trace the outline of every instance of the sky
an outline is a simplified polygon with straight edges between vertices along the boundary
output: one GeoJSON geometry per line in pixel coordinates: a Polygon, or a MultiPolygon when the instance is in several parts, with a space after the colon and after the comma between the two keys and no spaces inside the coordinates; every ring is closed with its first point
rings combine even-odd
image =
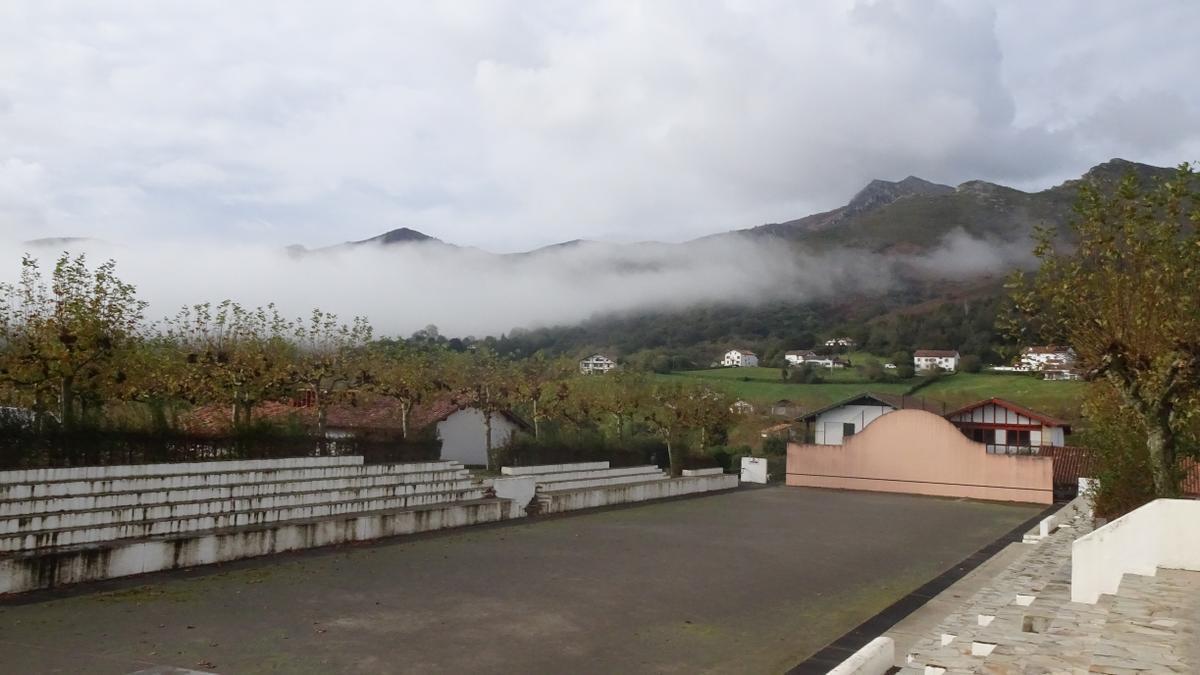
{"type": "Polygon", "coordinates": [[[407,226],[460,245],[507,253],[571,239],[680,241],[720,231],[786,220],[840,205],[872,178],[899,179],[911,174],[953,185],[977,177],[1031,190],[1049,187],[1113,156],[1164,165],[1200,159],[1200,91],[1193,78],[1200,59],[1200,4],[1191,0],[1006,3],[887,0],[830,2],[673,0],[590,2],[579,0],[340,1],[323,3],[174,1],[140,2],[8,0],[0,4],[0,239],[87,235],[118,243],[322,246],[407,226]]]}

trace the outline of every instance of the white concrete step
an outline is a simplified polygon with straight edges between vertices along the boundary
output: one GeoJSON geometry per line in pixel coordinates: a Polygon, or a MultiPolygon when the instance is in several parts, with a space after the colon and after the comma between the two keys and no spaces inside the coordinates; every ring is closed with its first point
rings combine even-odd
{"type": "Polygon", "coordinates": [[[271,523],[231,529],[193,532],[178,536],[141,540],[114,541],[96,545],[50,549],[0,558],[0,595],[54,587],[75,583],[222,562],[283,552],[503,520],[509,511],[505,499],[477,499],[395,510],[341,514],[329,517],[271,523]]]}
{"type": "Polygon", "coordinates": [[[518,476],[541,475],[555,473],[596,470],[609,468],[610,464],[607,460],[598,462],[590,462],[544,465],[540,465],[509,467],[501,467],[501,474],[507,476],[518,476]]]}
{"type": "Polygon", "coordinates": [[[41,531],[37,533],[0,536],[0,552],[28,551],[129,539],[175,535],[190,532],[256,525],[283,521],[333,517],[361,512],[399,510],[420,506],[481,499],[485,493],[484,487],[467,490],[441,493],[425,493],[385,498],[331,502],[292,507],[276,508],[198,516],[41,531]]]}
{"type": "Polygon", "coordinates": [[[175,489],[142,490],[0,501],[0,518],[100,509],[110,509],[131,506],[144,506],[215,499],[248,498],[291,492],[381,487],[391,485],[432,486],[471,482],[464,470],[406,473],[375,472],[371,474],[338,478],[323,478],[235,484],[175,489]]]}
{"type": "Polygon", "coordinates": [[[34,483],[69,480],[92,480],[108,478],[149,476],[295,468],[307,468],[362,465],[364,461],[362,456],[342,456],[338,457],[317,457],[172,463],[31,469],[0,471],[0,484],[23,483],[34,483]]]}
{"type": "Polygon", "coordinates": [[[565,491],[601,487],[618,486],[623,484],[642,483],[668,480],[668,475],[660,470],[655,473],[643,473],[619,476],[610,476],[598,478],[588,478],[572,480],[538,483],[538,493],[547,492],[565,491]]]}
{"type": "Polygon", "coordinates": [[[186,493],[202,493],[195,499],[108,508],[84,509],[4,518],[0,520],[0,534],[31,534],[46,530],[66,529],[237,512],[243,512],[326,503],[408,496],[430,493],[443,493],[470,490],[473,482],[467,480],[430,483],[407,483],[399,482],[371,487],[353,486],[337,489],[319,489],[305,491],[305,483],[278,484],[282,487],[294,487],[290,491],[264,495],[219,498],[202,496],[206,491],[181,491],[186,493]]]}
{"type": "Polygon", "coordinates": [[[738,486],[738,476],[733,474],[673,478],[642,482],[596,486],[574,489],[539,492],[537,497],[541,513],[554,513],[626,503],[630,503],[711,491],[733,489],[738,486]]]}
{"type": "Polygon", "coordinates": [[[389,464],[220,472],[109,479],[53,481],[0,485],[0,501],[60,496],[69,496],[121,492],[207,487],[240,484],[340,478],[358,476],[373,476],[397,473],[424,473],[454,471],[465,477],[470,474],[458,463],[437,461],[389,464]]]}
{"type": "Polygon", "coordinates": [[[582,471],[559,472],[548,474],[540,474],[530,476],[540,485],[549,485],[566,481],[583,480],[596,480],[608,478],[614,478],[637,475],[658,475],[664,473],[659,467],[652,465],[644,465],[642,466],[611,468],[582,471]]]}

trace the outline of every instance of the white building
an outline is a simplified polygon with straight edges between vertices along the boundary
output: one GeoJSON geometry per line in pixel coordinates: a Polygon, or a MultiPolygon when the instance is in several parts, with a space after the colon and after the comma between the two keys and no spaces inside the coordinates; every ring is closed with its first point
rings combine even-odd
{"type": "Polygon", "coordinates": [[[825,346],[832,347],[839,347],[852,348],[856,346],[856,342],[850,337],[840,337],[828,340],[825,342],[825,346]]]}
{"type": "Polygon", "coordinates": [[[1032,346],[1023,348],[1018,365],[1030,370],[1041,370],[1068,367],[1076,361],[1076,354],[1072,348],[1064,346],[1048,345],[1050,346],[1032,346]]]}
{"type": "Polygon", "coordinates": [[[750,402],[740,399],[733,402],[730,407],[730,411],[735,414],[744,415],[754,414],[754,406],[750,402]]]}
{"type": "Polygon", "coordinates": [[[617,366],[616,361],[602,354],[597,353],[587,357],[579,361],[579,366],[580,372],[584,374],[603,373],[609,372],[617,366]]]}
{"type": "Polygon", "coordinates": [[[758,358],[753,352],[745,350],[735,349],[727,352],[721,364],[726,367],[756,367],[758,364],[758,358]]]}
{"type": "Polygon", "coordinates": [[[795,350],[785,352],[785,360],[788,365],[802,365],[810,360],[819,358],[815,352],[808,350],[795,350]]]}
{"type": "Polygon", "coordinates": [[[957,369],[960,358],[958,351],[948,350],[915,350],[914,355],[914,368],[918,371],[928,371],[936,368],[940,368],[945,371],[952,372],[957,369]]]}
{"type": "Polygon", "coordinates": [[[819,445],[841,445],[846,438],[860,432],[869,424],[885,414],[901,408],[913,408],[922,409],[941,414],[941,408],[927,403],[924,399],[913,397],[906,397],[884,394],[864,393],[809,413],[799,419],[812,431],[808,434],[812,439],[813,443],[819,445]]]}
{"type": "MultiPolygon", "coordinates": [[[[438,438],[442,441],[440,458],[444,460],[457,460],[466,465],[475,465],[484,466],[488,464],[485,414],[477,408],[468,407],[453,411],[437,422],[436,430],[438,438]]],[[[491,414],[491,440],[493,448],[500,448],[507,444],[518,430],[525,429],[528,425],[514,415],[502,412],[491,414]]]]}

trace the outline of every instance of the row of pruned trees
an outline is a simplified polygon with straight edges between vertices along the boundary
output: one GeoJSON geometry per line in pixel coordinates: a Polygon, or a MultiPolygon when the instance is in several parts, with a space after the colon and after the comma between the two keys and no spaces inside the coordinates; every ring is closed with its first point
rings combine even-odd
{"type": "Polygon", "coordinates": [[[400,402],[402,434],[407,437],[413,408],[432,399],[450,397],[479,407],[489,427],[494,414],[517,410],[531,422],[536,437],[545,423],[603,430],[619,439],[636,432],[657,434],[670,450],[686,438],[704,447],[723,434],[731,416],[724,395],[703,385],[660,380],[636,371],[589,377],[580,375],[573,360],[536,355],[521,359],[503,358],[483,344],[458,351],[420,334],[409,339],[377,338],[364,317],[343,321],[333,314],[315,309],[308,317],[287,318],[274,306],[248,308],[231,301],[186,307],[165,320],[149,322],[133,286],[120,280],[111,261],[90,269],[84,256],[63,255],[47,273],[34,258],[24,257],[18,281],[0,286],[0,387],[6,404],[31,410],[39,429],[72,431],[101,420],[113,404],[141,404],[160,412],[174,405],[225,405],[231,409],[234,427],[250,426],[261,403],[304,395],[316,410],[317,433],[323,433],[330,404],[361,396],[386,396],[400,402]]]}

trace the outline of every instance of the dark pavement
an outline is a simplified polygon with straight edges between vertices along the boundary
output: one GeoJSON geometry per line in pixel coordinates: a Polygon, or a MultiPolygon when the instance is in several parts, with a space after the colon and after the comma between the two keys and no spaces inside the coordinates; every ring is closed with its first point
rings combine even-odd
{"type": "Polygon", "coordinates": [[[1041,508],[912,496],[774,487],[690,499],[466,529],[90,585],[66,593],[29,595],[0,605],[0,673],[125,673],[162,664],[221,673],[390,673],[404,672],[607,673],[783,672],[899,598],[1039,512],[1041,508]]]}

